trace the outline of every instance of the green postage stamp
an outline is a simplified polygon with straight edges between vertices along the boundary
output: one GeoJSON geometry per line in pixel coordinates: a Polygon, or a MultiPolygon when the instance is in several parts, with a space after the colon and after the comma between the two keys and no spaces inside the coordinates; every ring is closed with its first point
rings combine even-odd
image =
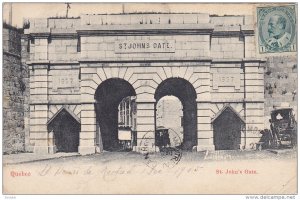
{"type": "Polygon", "coordinates": [[[297,36],[296,31],[296,11],[294,5],[289,5],[285,6],[258,7],[257,10],[258,39],[259,45],[259,53],[267,53],[288,52],[295,52],[297,48],[296,45],[297,40],[296,37],[297,36]]]}

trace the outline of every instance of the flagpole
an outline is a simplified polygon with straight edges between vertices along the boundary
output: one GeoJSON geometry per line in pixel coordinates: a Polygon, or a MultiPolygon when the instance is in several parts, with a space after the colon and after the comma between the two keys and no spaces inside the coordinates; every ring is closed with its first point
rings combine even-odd
{"type": "Polygon", "coordinates": [[[70,4],[72,3],[65,3],[67,6],[66,14],[66,18],[68,18],[68,14],[70,7],[71,9],[70,4]]]}

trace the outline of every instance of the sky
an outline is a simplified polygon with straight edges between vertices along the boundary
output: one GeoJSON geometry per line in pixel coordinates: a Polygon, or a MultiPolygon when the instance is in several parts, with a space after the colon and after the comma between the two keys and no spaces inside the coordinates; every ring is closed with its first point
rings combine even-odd
{"type": "MultiPolygon", "coordinates": [[[[252,8],[253,4],[232,4],[220,3],[210,4],[173,3],[164,4],[158,3],[153,3],[149,4],[145,3],[71,3],[71,7],[69,11],[69,17],[77,17],[83,14],[103,14],[122,13],[123,11],[127,13],[138,12],[169,12],[186,13],[190,12],[199,13],[205,13],[219,15],[254,15],[252,8]]],[[[66,16],[66,7],[67,7],[65,3],[12,3],[12,26],[22,27],[24,19],[32,18],[36,18],[59,17],[66,16]]],[[[7,22],[9,21],[9,3],[3,3],[3,20],[7,22]]]]}

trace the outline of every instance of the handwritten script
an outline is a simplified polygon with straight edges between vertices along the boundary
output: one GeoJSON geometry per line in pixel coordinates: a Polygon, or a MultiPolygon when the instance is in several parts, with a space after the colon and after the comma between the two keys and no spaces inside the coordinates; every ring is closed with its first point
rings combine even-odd
{"type": "Polygon", "coordinates": [[[203,166],[202,165],[190,166],[182,166],[177,168],[167,169],[160,168],[161,165],[152,165],[151,168],[136,164],[131,165],[117,166],[119,165],[111,166],[94,166],[90,165],[78,167],[62,166],[53,166],[49,164],[43,166],[41,170],[37,171],[39,176],[93,176],[102,177],[104,181],[114,181],[116,178],[128,175],[149,175],[153,176],[158,175],[167,174],[178,178],[185,174],[194,174],[198,173],[203,166]]]}

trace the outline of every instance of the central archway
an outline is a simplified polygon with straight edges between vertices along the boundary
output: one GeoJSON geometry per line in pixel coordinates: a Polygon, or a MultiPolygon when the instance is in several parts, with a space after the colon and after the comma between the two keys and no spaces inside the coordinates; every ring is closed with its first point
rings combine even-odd
{"type": "Polygon", "coordinates": [[[116,151],[120,150],[118,135],[118,107],[120,103],[125,97],[132,96],[136,96],[135,91],[131,84],[126,81],[122,79],[116,78],[113,78],[106,80],[99,85],[95,93],[95,99],[96,101],[95,106],[97,122],[97,126],[98,128],[96,140],[97,145],[102,146],[103,150],[110,151],[116,151]]]}
{"type": "Polygon", "coordinates": [[[193,146],[197,146],[197,111],[196,96],[196,92],[194,88],[191,83],[184,79],[180,78],[170,78],[163,81],[157,88],[155,92],[155,96],[156,104],[163,96],[174,96],[178,98],[181,102],[183,107],[183,139],[181,147],[184,150],[192,150],[193,146]]]}

